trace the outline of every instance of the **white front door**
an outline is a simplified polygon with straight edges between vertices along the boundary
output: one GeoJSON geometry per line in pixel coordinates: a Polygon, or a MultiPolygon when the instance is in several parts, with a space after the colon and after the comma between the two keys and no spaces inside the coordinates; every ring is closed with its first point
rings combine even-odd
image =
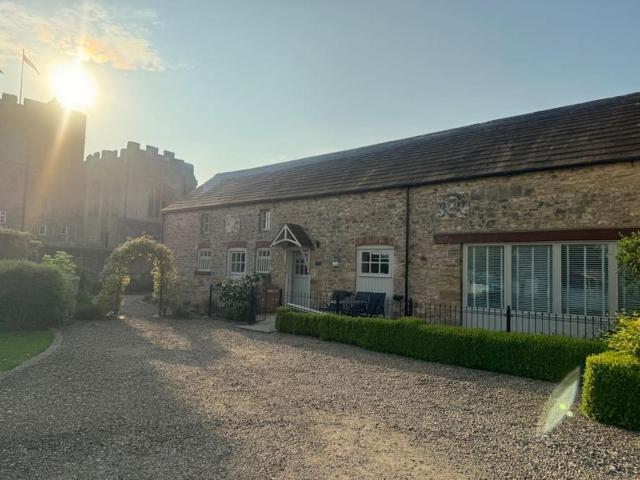
{"type": "MultiPolygon", "coordinates": [[[[309,303],[310,289],[310,277],[307,264],[303,255],[299,250],[291,250],[291,261],[289,298],[289,302],[301,305],[306,305],[309,303]]],[[[307,256],[308,259],[308,252],[305,252],[307,256]]]]}
{"type": "Polygon", "coordinates": [[[357,251],[357,269],[356,291],[363,292],[386,293],[385,302],[391,302],[394,292],[393,278],[394,258],[394,251],[393,247],[377,246],[359,247],[357,251]]]}

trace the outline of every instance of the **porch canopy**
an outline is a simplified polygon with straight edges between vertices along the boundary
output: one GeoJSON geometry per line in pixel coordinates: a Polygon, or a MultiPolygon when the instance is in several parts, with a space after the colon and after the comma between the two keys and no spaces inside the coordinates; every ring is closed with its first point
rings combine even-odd
{"type": "Polygon", "coordinates": [[[296,224],[286,223],[283,226],[275,237],[271,244],[271,247],[293,247],[300,251],[300,252],[308,270],[309,270],[309,250],[314,249],[314,244],[302,226],[296,224]]]}
{"type": "Polygon", "coordinates": [[[313,249],[314,245],[312,241],[304,229],[304,228],[296,224],[286,223],[283,226],[275,237],[271,244],[271,247],[280,246],[284,247],[293,246],[303,249],[313,249]]]}

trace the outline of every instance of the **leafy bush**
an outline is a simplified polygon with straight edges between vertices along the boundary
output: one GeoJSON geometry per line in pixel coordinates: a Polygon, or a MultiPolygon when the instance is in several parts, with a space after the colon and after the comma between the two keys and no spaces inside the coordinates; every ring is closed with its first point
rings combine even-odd
{"type": "Polygon", "coordinates": [[[630,235],[622,238],[618,242],[616,258],[618,263],[622,268],[626,276],[631,279],[640,279],[640,232],[635,232],[630,235]]]}
{"type": "Polygon", "coordinates": [[[598,421],[640,431],[640,358],[633,355],[611,351],[604,353],[587,358],[584,376],[581,410],[584,414],[598,421]]]}
{"type": "Polygon", "coordinates": [[[63,274],[70,278],[76,276],[77,267],[75,263],[72,255],[66,252],[62,251],[56,251],[54,255],[43,255],[42,260],[43,264],[51,265],[55,266],[61,270],[63,274]]]}
{"type": "Polygon", "coordinates": [[[619,314],[617,320],[617,325],[615,331],[607,337],[607,344],[610,349],[620,352],[640,357],[640,314],[635,313],[631,315],[625,314],[619,314]]]}
{"type": "Polygon", "coordinates": [[[30,233],[15,230],[6,228],[0,228],[0,259],[20,259],[25,260],[29,259],[34,260],[37,256],[38,250],[41,246],[41,242],[34,240],[30,233]]]}
{"type": "Polygon", "coordinates": [[[60,324],[67,315],[73,299],[69,297],[69,293],[65,277],[57,267],[18,260],[1,260],[0,265],[0,330],[16,330],[41,329],[60,324]]]}
{"type": "Polygon", "coordinates": [[[76,307],[75,314],[75,319],[80,320],[95,320],[100,319],[104,317],[106,313],[103,308],[99,305],[92,303],[87,304],[80,304],[76,307]]]}
{"type": "Polygon", "coordinates": [[[372,350],[401,355],[418,359],[558,382],[570,371],[583,364],[588,355],[602,352],[605,347],[602,341],[555,336],[505,332],[441,325],[430,325],[414,318],[404,318],[399,320],[299,313],[280,308],[277,315],[276,328],[281,332],[315,336],[325,340],[351,344],[372,350]]]}

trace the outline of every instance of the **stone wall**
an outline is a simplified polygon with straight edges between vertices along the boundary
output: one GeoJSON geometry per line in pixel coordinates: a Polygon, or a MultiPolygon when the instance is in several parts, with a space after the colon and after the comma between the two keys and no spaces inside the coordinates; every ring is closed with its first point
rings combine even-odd
{"type": "Polygon", "coordinates": [[[128,238],[146,234],[155,237],[159,236],[161,219],[160,210],[196,187],[196,181],[192,165],[176,158],[174,152],[166,151],[160,154],[157,147],[147,146],[143,150],[137,142],[128,142],[127,147],[119,152],[107,150],[87,156],[86,163],[87,190],[85,212],[86,244],[97,247],[112,248],[123,242],[128,238]]]}
{"type": "MultiPolygon", "coordinates": [[[[418,300],[449,303],[461,301],[461,245],[434,245],[433,234],[456,232],[495,232],[640,226],[640,167],[632,163],[617,164],[524,174],[412,188],[410,193],[411,213],[409,294],[418,300]]],[[[249,272],[253,272],[256,241],[272,240],[283,223],[296,223],[304,227],[313,240],[319,242],[319,247],[311,252],[311,288],[314,293],[327,292],[337,288],[351,290],[355,289],[356,247],[361,242],[391,243],[395,246],[394,288],[397,294],[403,294],[405,206],[405,189],[392,189],[384,191],[300,200],[166,214],[165,218],[164,241],[176,254],[179,269],[185,279],[185,293],[193,299],[205,297],[208,283],[220,281],[226,275],[226,252],[231,242],[246,242],[249,272]],[[214,268],[209,276],[194,275],[196,250],[200,246],[213,248],[214,268]],[[259,210],[270,208],[273,228],[268,232],[259,232],[258,227],[259,210]],[[200,235],[200,220],[202,213],[209,213],[213,227],[212,234],[200,235]],[[239,232],[226,234],[225,226],[229,216],[239,219],[239,232]],[[331,262],[337,255],[341,265],[334,269],[331,262]]],[[[284,286],[282,250],[276,247],[272,252],[273,284],[284,286]]]]}
{"type": "Polygon", "coordinates": [[[83,236],[84,175],[83,162],[86,116],[77,112],[67,112],[55,101],[44,103],[27,99],[20,105],[14,95],[3,94],[0,100],[0,190],[0,209],[7,212],[6,227],[27,231],[38,235],[40,225],[46,225],[46,235],[42,235],[41,241],[51,245],[66,246],[76,244],[83,236]]]}
{"type": "MultiPolygon", "coordinates": [[[[266,203],[248,206],[219,208],[192,212],[172,213],[165,215],[164,232],[164,242],[175,252],[178,269],[186,280],[184,287],[185,295],[193,301],[205,299],[208,285],[226,278],[227,248],[247,246],[247,273],[255,272],[255,251],[258,246],[268,245],[285,222],[302,225],[317,247],[310,252],[310,280],[312,293],[326,293],[337,288],[353,290],[355,286],[356,244],[366,237],[385,237],[381,241],[395,246],[395,268],[393,273],[396,291],[402,292],[404,265],[404,214],[405,194],[403,190],[387,190],[371,193],[339,196],[297,201],[266,203]],[[213,267],[211,275],[194,274],[197,248],[213,248],[213,267]],[[271,230],[259,231],[259,212],[264,209],[271,210],[271,230]],[[210,216],[211,233],[206,235],[200,233],[201,216],[204,212],[210,216]],[[227,232],[228,225],[239,225],[237,232],[227,232]],[[332,267],[333,258],[340,258],[339,267],[332,267]]],[[[272,282],[279,287],[284,288],[285,276],[283,247],[272,248],[272,282]]]]}

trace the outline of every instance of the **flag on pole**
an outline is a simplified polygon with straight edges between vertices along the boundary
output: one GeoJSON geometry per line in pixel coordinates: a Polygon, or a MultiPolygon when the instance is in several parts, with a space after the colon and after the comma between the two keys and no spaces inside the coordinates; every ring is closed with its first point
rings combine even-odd
{"type": "Polygon", "coordinates": [[[38,68],[35,65],[26,55],[23,48],[23,62],[25,63],[34,69],[37,74],[40,75],[38,68]]]}

